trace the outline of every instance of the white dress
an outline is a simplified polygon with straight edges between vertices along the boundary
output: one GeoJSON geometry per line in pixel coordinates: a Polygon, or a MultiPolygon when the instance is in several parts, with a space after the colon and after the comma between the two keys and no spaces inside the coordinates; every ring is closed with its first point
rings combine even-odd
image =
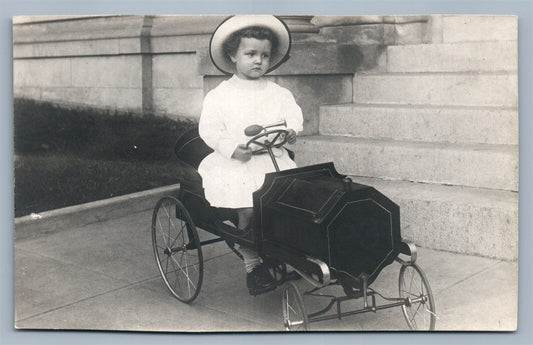
{"type": "MultiPolygon", "coordinates": [[[[244,80],[234,75],[231,79],[224,81],[206,95],[199,123],[199,132],[201,137],[214,151],[200,162],[198,170],[202,178],[206,198],[213,207],[238,208],[253,207],[252,193],[261,187],[266,173],[276,171],[269,154],[253,155],[249,161],[243,162],[231,158],[236,147],[241,144],[246,144],[250,138],[244,134],[244,129],[251,125],[268,125],[285,119],[288,127],[298,132],[303,129],[303,118],[301,109],[296,103],[290,91],[274,83],[264,79],[250,80],[244,80]]],[[[296,168],[295,164],[284,149],[275,149],[276,160],[281,170],[296,168]]]]}

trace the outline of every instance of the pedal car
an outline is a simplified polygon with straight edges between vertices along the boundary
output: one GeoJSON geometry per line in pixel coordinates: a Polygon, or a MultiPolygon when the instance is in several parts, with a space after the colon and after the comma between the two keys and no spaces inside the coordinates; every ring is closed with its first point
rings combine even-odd
{"type": "MultiPolygon", "coordinates": [[[[371,186],[355,183],[349,178],[338,173],[331,162],[288,170],[278,171],[273,150],[285,145],[287,131],[279,129],[280,123],[269,126],[251,126],[245,130],[250,139],[247,145],[255,145],[255,154],[269,154],[277,171],[266,175],[263,186],[253,194],[254,212],[254,225],[251,231],[243,232],[236,229],[237,219],[236,210],[211,207],[204,196],[200,177],[181,180],[178,196],[166,196],[157,202],[152,216],[152,239],[156,261],[163,280],[170,292],[182,302],[190,303],[197,297],[202,287],[203,275],[202,248],[209,244],[224,241],[235,251],[234,245],[238,244],[257,250],[279,286],[283,284],[282,301],[283,325],[286,330],[308,330],[311,323],[394,307],[400,307],[410,330],[434,330],[436,317],[434,300],[428,280],[416,262],[417,253],[415,244],[402,239],[400,229],[400,211],[398,206],[371,186]],[[401,264],[397,297],[385,297],[372,289],[371,285],[383,269],[395,261],[401,264]],[[309,314],[302,296],[315,295],[318,290],[333,285],[341,286],[345,296],[320,296],[329,298],[329,304],[323,309],[309,314]],[[305,279],[312,287],[303,293],[287,273],[288,269],[305,279]],[[363,306],[358,310],[341,311],[341,302],[362,298],[363,306]],[[200,242],[198,229],[214,234],[216,238],[200,242]],[[389,303],[376,305],[376,294],[389,303]],[[337,312],[329,313],[335,305],[337,312]]],[[[195,127],[176,141],[174,149],[177,158],[196,170],[202,159],[213,151],[201,140],[195,127]]]]}

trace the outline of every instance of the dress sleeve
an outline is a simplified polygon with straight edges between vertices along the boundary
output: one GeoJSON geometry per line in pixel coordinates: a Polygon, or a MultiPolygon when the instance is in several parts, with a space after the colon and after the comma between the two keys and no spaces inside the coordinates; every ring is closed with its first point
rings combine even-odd
{"type": "Polygon", "coordinates": [[[224,123],[224,115],[222,111],[221,101],[212,93],[208,93],[204,99],[203,106],[199,123],[199,133],[204,142],[214,150],[218,152],[226,158],[230,159],[239,143],[238,138],[231,134],[224,123]]]}
{"type": "Polygon", "coordinates": [[[303,131],[303,118],[302,111],[300,107],[296,102],[292,93],[288,89],[283,89],[283,110],[285,119],[287,124],[287,128],[291,128],[297,133],[303,131]]]}

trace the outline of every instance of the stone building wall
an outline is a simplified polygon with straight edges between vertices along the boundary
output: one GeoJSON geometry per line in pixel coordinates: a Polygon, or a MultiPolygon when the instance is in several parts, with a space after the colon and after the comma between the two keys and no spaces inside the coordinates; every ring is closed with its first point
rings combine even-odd
{"type": "MultiPolygon", "coordinates": [[[[133,16],[49,17],[16,17],[13,24],[14,47],[14,97],[22,97],[74,106],[87,106],[136,112],[142,114],[153,114],[175,118],[179,117],[198,118],[204,94],[226,77],[213,67],[208,55],[208,47],[211,33],[226,16],[133,16]]],[[[318,133],[318,110],[320,105],[350,102],[352,98],[352,78],[361,56],[357,46],[323,39],[318,33],[318,28],[309,22],[312,17],[296,16],[284,16],[285,20],[291,30],[293,41],[290,60],[268,77],[293,91],[298,102],[304,109],[306,134],[318,133]]]]}
{"type": "MultiPolygon", "coordinates": [[[[361,183],[371,185],[400,205],[403,236],[425,247],[513,260],[518,258],[518,107],[517,18],[512,16],[480,16],[433,15],[429,16],[284,16],[293,38],[290,60],[267,77],[291,90],[304,112],[304,133],[295,146],[297,165],[304,165],[333,161],[338,171],[361,183]]],[[[208,54],[209,37],[224,16],[94,16],[90,17],[19,17],[14,19],[14,96],[77,106],[90,106],[177,118],[198,119],[204,94],[226,78],[211,63],[208,54]]]]}

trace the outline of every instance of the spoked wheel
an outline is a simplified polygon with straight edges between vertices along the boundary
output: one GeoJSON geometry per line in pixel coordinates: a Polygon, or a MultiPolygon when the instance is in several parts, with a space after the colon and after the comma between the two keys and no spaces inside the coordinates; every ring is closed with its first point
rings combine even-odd
{"type": "Polygon", "coordinates": [[[282,300],[283,317],[284,325],[286,331],[309,331],[309,325],[306,307],[304,306],[302,295],[296,285],[292,282],[288,282],[283,289],[282,300]]]}
{"type": "Polygon", "coordinates": [[[399,276],[399,296],[406,301],[402,308],[403,315],[411,330],[434,330],[435,326],[436,316],[434,300],[428,280],[423,272],[415,263],[407,265],[402,265],[399,276]]]}
{"type": "Polygon", "coordinates": [[[168,289],[176,298],[185,303],[190,303],[199,295],[203,278],[203,260],[201,246],[196,228],[189,213],[180,201],[173,197],[167,196],[158,201],[153,212],[152,223],[152,240],[155,257],[160,273],[168,289]]]}

